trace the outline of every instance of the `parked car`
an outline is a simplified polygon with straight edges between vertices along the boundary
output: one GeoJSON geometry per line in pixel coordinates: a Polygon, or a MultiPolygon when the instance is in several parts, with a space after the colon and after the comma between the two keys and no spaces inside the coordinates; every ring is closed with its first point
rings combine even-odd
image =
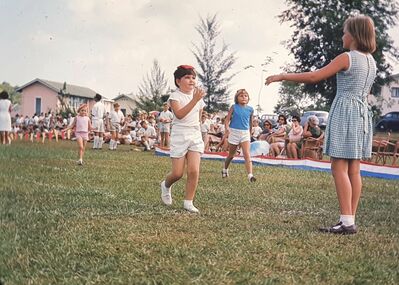
{"type": "Polygon", "coordinates": [[[329,113],[325,111],[318,111],[314,110],[316,111],[306,111],[301,118],[301,125],[304,126],[307,121],[309,116],[313,115],[317,116],[319,120],[319,124],[320,128],[325,129],[327,124],[329,113]]]}
{"type": "Polygon", "coordinates": [[[262,116],[261,114],[260,121],[260,126],[264,127],[263,126],[263,124],[265,120],[269,120],[272,124],[272,127],[275,128],[277,126],[278,116],[277,114],[263,114],[262,116]]]}
{"type": "Polygon", "coordinates": [[[380,131],[385,131],[390,130],[395,131],[399,131],[399,112],[390,112],[381,117],[381,119],[377,122],[376,127],[376,129],[380,131]]]}

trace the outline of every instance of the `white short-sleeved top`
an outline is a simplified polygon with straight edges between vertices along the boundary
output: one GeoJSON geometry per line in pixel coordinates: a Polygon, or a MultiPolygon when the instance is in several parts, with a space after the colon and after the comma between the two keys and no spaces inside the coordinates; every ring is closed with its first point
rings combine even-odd
{"type": "Polygon", "coordinates": [[[114,110],[110,112],[110,117],[111,123],[120,123],[124,118],[124,116],[121,110],[118,110],[117,112],[114,110]]]}
{"type": "Polygon", "coordinates": [[[91,112],[93,120],[94,119],[103,119],[106,111],[105,108],[104,104],[100,101],[98,102],[96,102],[93,107],[91,112]]]}
{"type": "MultiPolygon", "coordinates": [[[[194,107],[184,118],[180,119],[178,119],[175,115],[172,122],[172,127],[200,127],[200,123],[199,112],[204,108],[205,104],[205,103],[202,98],[194,107]]],[[[178,101],[181,107],[183,107],[189,103],[192,100],[193,96],[192,94],[186,94],[180,91],[181,90],[177,90],[171,94],[168,100],[170,101],[175,100],[173,101],[178,101]]]]}

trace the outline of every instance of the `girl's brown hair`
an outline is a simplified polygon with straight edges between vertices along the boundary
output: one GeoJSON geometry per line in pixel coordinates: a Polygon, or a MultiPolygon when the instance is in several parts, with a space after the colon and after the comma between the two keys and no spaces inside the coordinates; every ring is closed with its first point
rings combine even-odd
{"type": "Polygon", "coordinates": [[[238,89],[236,93],[234,99],[235,104],[238,104],[238,97],[241,93],[246,92],[248,95],[248,102],[250,98],[248,92],[244,89],[238,89]]]}
{"type": "Polygon", "coordinates": [[[180,88],[179,87],[177,83],[177,79],[181,79],[182,78],[186,75],[192,75],[195,77],[196,77],[196,73],[194,67],[193,67],[189,65],[180,65],[180,67],[179,65],[174,73],[174,80],[176,87],[180,88]]]}
{"type": "Polygon", "coordinates": [[[376,49],[375,29],[373,20],[369,16],[361,15],[353,16],[346,19],[344,26],[349,34],[353,37],[356,42],[358,51],[365,52],[373,53],[376,49]]]}

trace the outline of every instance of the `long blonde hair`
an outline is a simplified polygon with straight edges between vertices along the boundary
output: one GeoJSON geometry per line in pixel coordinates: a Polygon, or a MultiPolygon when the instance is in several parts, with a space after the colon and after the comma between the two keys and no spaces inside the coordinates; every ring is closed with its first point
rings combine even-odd
{"type": "Polygon", "coordinates": [[[352,16],[346,19],[345,24],[344,22],[344,27],[354,39],[357,45],[357,49],[362,52],[366,52],[373,53],[376,49],[375,28],[373,20],[369,16],[363,15],[355,15],[357,16],[352,16]]]}

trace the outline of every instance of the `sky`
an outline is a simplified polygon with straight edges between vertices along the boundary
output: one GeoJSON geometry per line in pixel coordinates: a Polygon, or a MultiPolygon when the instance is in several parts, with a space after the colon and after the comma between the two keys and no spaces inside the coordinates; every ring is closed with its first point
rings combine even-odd
{"type": "MultiPolygon", "coordinates": [[[[284,0],[253,0],[249,1],[235,0],[193,0],[189,1],[171,0],[0,0],[0,24],[2,43],[0,47],[1,62],[0,81],[20,86],[36,78],[44,79],[88,87],[111,99],[120,94],[136,93],[144,76],[150,72],[156,58],[169,81],[169,86],[173,88],[173,73],[177,66],[183,64],[198,66],[192,53],[193,44],[200,44],[200,37],[194,27],[200,23],[200,17],[217,14],[221,29],[219,43],[226,43],[229,47],[229,51],[235,53],[237,60],[231,71],[239,73],[231,82],[231,91],[243,88],[247,89],[250,95],[250,105],[255,107],[259,101],[264,113],[272,113],[274,106],[277,102],[279,84],[263,85],[265,77],[269,74],[282,72],[281,67],[294,60],[282,43],[291,37],[292,30],[287,23],[280,24],[277,17],[286,8],[284,0]],[[274,61],[265,67],[260,66],[268,56],[274,61]],[[243,69],[252,64],[253,68],[243,69]]],[[[392,38],[399,47],[399,27],[395,27],[389,31],[392,38]]],[[[393,63],[395,73],[399,73],[399,63],[393,63]]]]}

